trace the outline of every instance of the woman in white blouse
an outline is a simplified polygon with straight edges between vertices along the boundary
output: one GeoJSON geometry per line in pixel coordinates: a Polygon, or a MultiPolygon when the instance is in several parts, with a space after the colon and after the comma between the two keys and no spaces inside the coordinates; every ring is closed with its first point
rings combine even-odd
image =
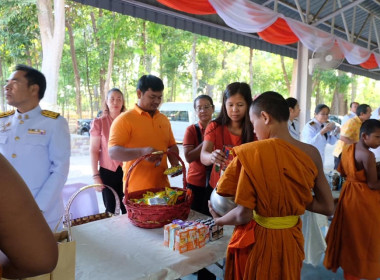
{"type": "Polygon", "coordinates": [[[326,144],[334,145],[339,138],[340,128],[333,122],[329,122],[328,118],[330,111],[329,107],[324,104],[318,104],[315,109],[314,118],[307,123],[304,127],[302,133],[302,142],[310,144],[316,147],[320,153],[323,163],[326,144]]]}
{"type": "MultiPolygon", "coordinates": [[[[324,104],[320,104],[316,106],[313,119],[308,122],[304,127],[302,133],[302,142],[310,144],[316,147],[320,153],[323,163],[326,144],[328,143],[332,145],[335,144],[339,137],[340,128],[333,122],[328,121],[330,110],[328,106],[324,104]]],[[[302,230],[304,235],[305,244],[304,246],[305,258],[304,262],[316,266],[320,263],[321,258],[326,248],[326,244],[324,236],[326,234],[328,226],[328,221],[326,216],[311,212],[305,211],[304,215],[300,216],[303,222],[302,230]]]]}
{"type": "Polygon", "coordinates": [[[294,97],[290,97],[285,100],[288,104],[289,110],[289,114],[288,127],[290,135],[297,140],[300,140],[300,133],[298,119],[297,119],[300,113],[300,108],[297,99],[293,98],[294,97]]]}

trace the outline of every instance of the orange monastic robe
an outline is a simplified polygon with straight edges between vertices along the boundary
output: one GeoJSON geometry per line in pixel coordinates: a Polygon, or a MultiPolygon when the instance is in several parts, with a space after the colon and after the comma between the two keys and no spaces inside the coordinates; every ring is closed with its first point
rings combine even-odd
{"type": "Polygon", "coordinates": [[[329,229],[326,239],[327,247],[324,263],[325,267],[335,272],[341,266],[344,272],[359,278],[380,278],[380,190],[371,190],[368,186],[364,169],[358,171],[355,166],[355,144],[347,147],[343,152],[340,166],[338,171],[347,176],[346,181],[342,188],[334,217],[329,229]]]}
{"type": "MultiPolygon", "coordinates": [[[[235,195],[235,203],[256,211],[260,216],[269,217],[279,217],[303,214],[307,205],[313,200],[311,192],[318,172],[314,163],[310,157],[298,148],[281,139],[269,139],[248,143],[234,148],[235,158],[229,165],[218,184],[218,194],[235,195]]],[[[300,219],[297,225],[288,229],[267,229],[253,222],[236,227],[228,247],[225,279],[261,279],[278,279],[287,280],[300,279],[301,268],[304,257],[303,246],[304,242],[301,221],[300,219]]]]}

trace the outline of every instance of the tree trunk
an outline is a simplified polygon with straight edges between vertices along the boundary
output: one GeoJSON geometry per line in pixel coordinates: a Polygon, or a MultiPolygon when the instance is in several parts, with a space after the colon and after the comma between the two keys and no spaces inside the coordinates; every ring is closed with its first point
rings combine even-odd
{"type": "Polygon", "coordinates": [[[26,45],[26,53],[27,59],[26,57],[28,65],[32,67],[35,67],[32,62],[32,56],[28,47],[26,45]]]}
{"type": "MultiPolygon", "coordinates": [[[[99,70],[99,84],[100,100],[100,104],[103,104],[105,98],[104,98],[106,94],[105,89],[105,69],[103,63],[102,63],[99,70]]],[[[96,48],[99,49],[100,45],[99,38],[96,36],[98,31],[97,28],[96,23],[95,16],[93,12],[90,13],[94,35],[96,48]]],[[[103,15],[102,9],[99,9],[99,17],[102,17],[103,15]]]]}
{"type": "Polygon", "coordinates": [[[213,93],[214,85],[211,85],[207,84],[206,87],[206,94],[209,95],[212,99],[213,97],[213,93]]]}
{"type": "Polygon", "coordinates": [[[51,107],[56,107],[57,103],[58,85],[59,70],[61,62],[65,33],[65,0],[54,0],[54,14],[51,0],[37,0],[37,11],[41,37],[42,53],[43,57],[42,62],[42,69],[47,81],[47,86],[45,96],[43,100],[44,104],[51,107]]]}
{"type": "Polygon", "coordinates": [[[254,83],[253,74],[253,50],[251,47],[249,50],[249,82],[250,80],[249,84],[251,88],[252,91],[254,83]]]}
{"type": "Polygon", "coordinates": [[[95,112],[97,112],[97,113],[101,110],[102,106],[103,105],[99,105],[99,93],[97,85],[94,85],[93,88],[94,99],[98,102],[95,102],[95,112]]]}
{"type": "Polygon", "coordinates": [[[110,88],[110,84],[112,75],[113,65],[114,57],[115,45],[115,41],[116,40],[112,39],[110,44],[109,57],[107,72],[104,89],[105,94],[107,94],[110,88]]]}
{"type": "Polygon", "coordinates": [[[287,88],[289,93],[290,93],[291,89],[291,87],[287,71],[286,70],[284,59],[284,57],[282,56],[280,56],[281,64],[282,69],[284,78],[286,85],[287,88]]]}
{"type": "Polygon", "coordinates": [[[146,25],[146,21],[143,21],[142,26],[142,44],[143,54],[143,58],[141,62],[142,62],[143,70],[144,68],[146,72],[147,70],[147,42],[146,25]]]}
{"type": "MultiPolygon", "coordinates": [[[[94,108],[93,95],[91,90],[90,83],[89,67],[88,56],[87,52],[88,51],[84,52],[86,64],[86,79],[87,89],[89,96],[90,105],[91,117],[92,119],[94,116],[94,108]]],[[[84,39],[86,46],[88,43],[86,37],[86,32],[85,30],[83,34],[84,35],[84,39]]]]}
{"type": "Polygon", "coordinates": [[[195,99],[197,95],[198,85],[198,80],[197,75],[198,67],[196,59],[196,52],[197,40],[198,36],[196,35],[193,36],[193,41],[191,54],[192,68],[192,97],[193,101],[195,99]]]}
{"type": "Polygon", "coordinates": [[[171,101],[175,102],[176,100],[175,91],[176,93],[175,89],[176,85],[176,76],[175,74],[172,81],[171,94],[171,101]]]}
{"type": "Polygon", "coordinates": [[[315,89],[315,94],[316,102],[315,100],[316,105],[318,104],[322,104],[323,102],[323,95],[322,97],[321,92],[320,83],[318,83],[315,89]]]}
{"type": "MultiPolygon", "coordinates": [[[[352,81],[351,86],[352,84],[351,91],[351,101],[350,103],[355,101],[357,94],[357,76],[355,74],[351,74],[352,81]]],[[[346,106],[346,109],[345,114],[347,114],[347,107],[349,106],[346,106]]]]}
{"type": "Polygon", "coordinates": [[[163,78],[163,74],[162,59],[162,44],[160,44],[159,47],[159,71],[160,77],[161,79],[163,78]]]}
{"type": "Polygon", "coordinates": [[[78,118],[82,119],[81,99],[80,80],[80,76],[78,68],[78,64],[76,56],[72,27],[69,21],[66,21],[66,25],[68,30],[70,45],[70,49],[73,66],[75,82],[76,96],[77,116],[78,118]]]}
{"type": "Polygon", "coordinates": [[[123,90],[124,98],[125,108],[129,108],[129,101],[127,89],[128,81],[128,72],[126,67],[122,67],[121,70],[123,75],[120,75],[122,78],[120,82],[122,86],[123,90]]]}
{"type": "Polygon", "coordinates": [[[226,69],[226,68],[227,60],[226,62],[227,56],[227,49],[225,45],[225,43],[223,43],[223,47],[224,51],[223,49],[222,60],[222,69],[226,69]]]}

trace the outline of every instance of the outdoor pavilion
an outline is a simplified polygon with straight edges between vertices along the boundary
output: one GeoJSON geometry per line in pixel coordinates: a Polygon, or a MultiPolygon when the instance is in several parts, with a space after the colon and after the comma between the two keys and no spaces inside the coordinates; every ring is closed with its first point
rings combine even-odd
{"type": "MultiPolygon", "coordinates": [[[[325,0],[321,1],[309,0],[142,0],[72,0],[80,3],[136,17],[157,23],[166,25],[198,34],[293,58],[297,58],[297,67],[296,84],[294,97],[298,99],[302,108],[310,108],[311,98],[311,77],[308,73],[308,64],[312,51],[328,51],[333,47],[338,48],[345,59],[338,69],[355,74],[369,77],[380,81],[380,0],[325,0]]],[[[300,118],[301,127],[310,117],[310,110],[302,110],[300,118]]]]}

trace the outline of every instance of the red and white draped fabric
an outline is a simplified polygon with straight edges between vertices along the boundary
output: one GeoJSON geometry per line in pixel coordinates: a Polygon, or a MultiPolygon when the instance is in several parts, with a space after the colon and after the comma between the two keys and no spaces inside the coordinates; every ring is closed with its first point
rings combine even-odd
{"type": "Polygon", "coordinates": [[[317,50],[323,52],[335,48],[351,65],[359,65],[364,68],[371,69],[380,67],[380,54],[371,52],[367,49],[354,44],[314,27],[286,17],[267,8],[247,0],[156,0],[166,6],[188,13],[201,15],[208,14],[218,14],[228,26],[239,31],[249,33],[257,33],[264,40],[273,44],[277,44],[282,45],[295,43],[299,41],[312,51],[317,50]]]}

